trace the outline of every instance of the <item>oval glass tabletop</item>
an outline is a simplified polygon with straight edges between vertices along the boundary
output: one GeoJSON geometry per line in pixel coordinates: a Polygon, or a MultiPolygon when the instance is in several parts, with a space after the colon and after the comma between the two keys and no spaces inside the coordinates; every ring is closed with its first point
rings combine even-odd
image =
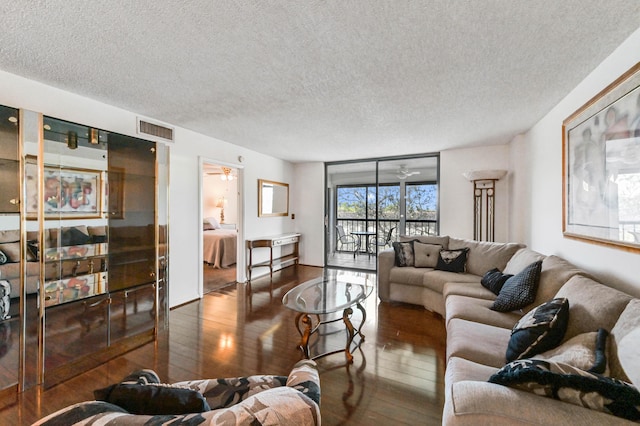
{"type": "Polygon", "coordinates": [[[330,274],[306,282],[299,285],[287,292],[283,298],[283,305],[288,308],[295,311],[310,314],[324,314],[342,311],[348,307],[356,305],[368,297],[371,293],[373,289],[372,283],[362,277],[347,275],[342,275],[330,274]]]}

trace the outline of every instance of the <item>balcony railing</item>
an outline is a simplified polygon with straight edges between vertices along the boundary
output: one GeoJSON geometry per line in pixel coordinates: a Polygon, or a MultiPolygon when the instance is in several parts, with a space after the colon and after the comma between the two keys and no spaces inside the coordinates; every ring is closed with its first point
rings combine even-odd
{"type": "MultiPolygon", "coordinates": [[[[437,225],[437,220],[405,220],[405,230],[400,233],[398,229],[400,220],[379,220],[353,219],[338,219],[335,225],[341,225],[348,236],[352,232],[372,230],[376,229],[377,222],[377,236],[382,239],[385,239],[390,229],[395,227],[391,240],[392,242],[397,241],[400,234],[405,235],[436,235],[437,225]]],[[[335,245],[338,238],[335,228],[333,230],[333,240],[335,245]]]]}

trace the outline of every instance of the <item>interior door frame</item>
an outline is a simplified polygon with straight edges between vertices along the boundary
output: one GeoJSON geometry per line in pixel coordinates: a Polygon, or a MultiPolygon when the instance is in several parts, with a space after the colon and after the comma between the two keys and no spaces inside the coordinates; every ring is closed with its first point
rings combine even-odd
{"type": "Polygon", "coordinates": [[[199,156],[198,165],[198,189],[199,193],[198,200],[198,224],[197,222],[199,240],[198,243],[198,258],[200,267],[198,269],[198,297],[204,296],[204,277],[202,265],[204,261],[203,254],[203,221],[204,217],[203,213],[204,207],[204,164],[214,164],[220,166],[229,167],[237,170],[237,230],[236,277],[236,281],[241,283],[246,281],[245,274],[246,265],[244,245],[240,243],[244,241],[244,222],[245,218],[244,211],[244,165],[215,159],[209,157],[199,156]]]}

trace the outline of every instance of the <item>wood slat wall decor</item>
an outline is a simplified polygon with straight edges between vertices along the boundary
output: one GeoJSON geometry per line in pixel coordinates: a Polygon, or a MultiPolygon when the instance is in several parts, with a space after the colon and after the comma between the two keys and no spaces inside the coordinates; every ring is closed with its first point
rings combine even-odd
{"type": "MultiPolygon", "coordinates": [[[[267,277],[254,280],[251,294],[246,293],[244,284],[231,285],[206,294],[202,299],[173,309],[170,314],[170,329],[160,334],[158,340],[119,356],[98,367],[46,390],[31,389],[19,395],[18,402],[0,411],[0,425],[27,425],[65,406],[93,398],[93,390],[117,382],[136,369],[151,368],[167,383],[198,378],[217,378],[264,374],[287,374],[295,362],[303,356],[297,348],[299,336],[294,324],[295,313],[283,307],[281,301],[283,295],[296,285],[322,274],[323,268],[296,266],[275,273],[272,284],[267,277]]],[[[343,353],[319,359],[322,396],[321,407],[323,425],[440,424],[444,398],[445,329],[443,319],[419,306],[380,303],[375,290],[366,301],[367,319],[362,330],[366,340],[354,354],[354,364],[346,368],[343,353]]],[[[345,332],[336,327],[314,341],[314,349],[337,348],[344,344],[345,332]]]]}

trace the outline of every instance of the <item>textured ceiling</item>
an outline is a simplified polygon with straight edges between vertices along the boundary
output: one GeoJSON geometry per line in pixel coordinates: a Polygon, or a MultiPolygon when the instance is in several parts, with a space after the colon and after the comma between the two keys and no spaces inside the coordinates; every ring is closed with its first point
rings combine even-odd
{"type": "Polygon", "coordinates": [[[163,121],[294,162],[339,160],[440,151],[447,148],[506,143],[516,134],[527,130],[567,94],[640,25],[640,1],[636,0],[440,0],[377,0],[239,1],[235,0],[139,1],[48,0],[23,2],[0,0],[0,69],[163,121]]]}

